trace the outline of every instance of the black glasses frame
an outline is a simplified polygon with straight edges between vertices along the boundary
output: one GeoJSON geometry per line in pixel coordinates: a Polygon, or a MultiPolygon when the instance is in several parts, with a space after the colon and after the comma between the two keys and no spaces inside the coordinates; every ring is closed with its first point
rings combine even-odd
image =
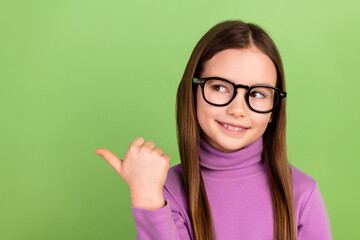
{"type": "Polygon", "coordinates": [[[194,76],[193,81],[193,83],[198,84],[201,86],[203,99],[208,103],[215,106],[225,106],[229,104],[236,97],[238,88],[243,88],[247,89],[246,97],[245,97],[247,104],[252,111],[259,113],[268,113],[273,111],[277,106],[281,99],[286,97],[287,93],[284,91],[275,87],[268,85],[262,84],[258,84],[250,86],[240,84],[236,84],[233,82],[227,79],[219,77],[196,78],[195,78],[194,76]],[[231,84],[234,88],[234,93],[232,97],[227,103],[223,104],[215,104],[208,101],[205,97],[204,90],[204,86],[206,82],[211,79],[215,79],[225,81],[231,84]],[[267,111],[259,111],[252,108],[249,101],[249,94],[251,90],[256,87],[266,87],[271,88],[275,90],[278,96],[278,97],[274,98],[274,102],[276,100],[273,105],[273,108],[267,111]]]}

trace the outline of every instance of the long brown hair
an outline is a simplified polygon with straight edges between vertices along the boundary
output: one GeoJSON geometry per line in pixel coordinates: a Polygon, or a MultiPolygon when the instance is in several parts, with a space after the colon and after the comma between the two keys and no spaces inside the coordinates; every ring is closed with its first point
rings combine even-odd
{"type": "MultiPolygon", "coordinates": [[[[197,148],[197,144],[201,135],[201,130],[197,120],[196,107],[196,93],[197,85],[192,83],[193,77],[200,77],[205,62],[211,58],[219,51],[231,48],[248,48],[253,44],[272,60],[277,70],[277,80],[276,87],[285,91],[285,79],[282,61],[278,49],[268,34],[259,26],[253,23],[246,23],[240,20],[227,20],[219,23],[213,27],[199,40],[192,53],[186,67],[177,91],[176,113],[178,145],[183,173],[183,179],[189,205],[191,223],[195,240],[214,240],[213,224],[208,200],[200,170],[197,148]]],[[[266,165],[268,178],[270,185],[274,217],[274,239],[289,240],[296,240],[296,230],[290,165],[287,158],[286,141],[286,102],[285,97],[273,113],[272,119],[263,135],[263,159],[266,165]]]]}

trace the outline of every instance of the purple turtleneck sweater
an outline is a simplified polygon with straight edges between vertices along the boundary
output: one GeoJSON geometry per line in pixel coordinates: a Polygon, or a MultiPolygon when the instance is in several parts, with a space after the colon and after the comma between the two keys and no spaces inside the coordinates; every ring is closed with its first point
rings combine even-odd
{"type": "MultiPolygon", "coordinates": [[[[222,152],[214,148],[202,139],[197,145],[201,171],[211,211],[214,228],[215,240],[230,240],[235,239],[258,240],[273,239],[274,234],[273,227],[274,223],[271,193],[266,171],[266,167],[262,157],[263,144],[261,136],[258,140],[246,147],[231,153],[222,152]]],[[[194,239],[190,221],[189,208],[182,180],[182,171],[181,164],[177,164],[169,169],[163,191],[165,206],[159,209],[151,210],[130,206],[137,231],[136,240],[185,240],[194,239]]],[[[332,239],[329,219],[324,201],[321,195],[317,181],[302,171],[291,165],[295,213],[298,240],[325,240],[332,239]]]]}

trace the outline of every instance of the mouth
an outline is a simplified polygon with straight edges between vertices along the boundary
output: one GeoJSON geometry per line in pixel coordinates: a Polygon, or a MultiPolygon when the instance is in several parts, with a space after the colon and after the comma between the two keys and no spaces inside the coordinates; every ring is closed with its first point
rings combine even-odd
{"type": "Polygon", "coordinates": [[[242,134],[246,132],[249,128],[246,127],[241,125],[235,124],[234,125],[227,123],[225,123],[217,121],[217,122],[221,128],[222,128],[228,132],[234,134],[242,134]]]}

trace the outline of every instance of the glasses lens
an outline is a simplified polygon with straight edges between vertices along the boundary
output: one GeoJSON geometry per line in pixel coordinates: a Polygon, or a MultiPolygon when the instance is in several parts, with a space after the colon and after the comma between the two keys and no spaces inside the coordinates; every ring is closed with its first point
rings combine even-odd
{"type": "Polygon", "coordinates": [[[278,100],[278,94],[275,89],[264,87],[255,87],[250,91],[249,96],[249,103],[252,108],[258,111],[268,111],[272,109],[276,104],[278,100]]]}
{"type": "Polygon", "coordinates": [[[204,86],[204,96],[206,100],[214,104],[226,104],[231,98],[233,96],[234,90],[233,86],[229,83],[225,81],[214,79],[209,79],[211,80],[207,80],[204,86]]]}

